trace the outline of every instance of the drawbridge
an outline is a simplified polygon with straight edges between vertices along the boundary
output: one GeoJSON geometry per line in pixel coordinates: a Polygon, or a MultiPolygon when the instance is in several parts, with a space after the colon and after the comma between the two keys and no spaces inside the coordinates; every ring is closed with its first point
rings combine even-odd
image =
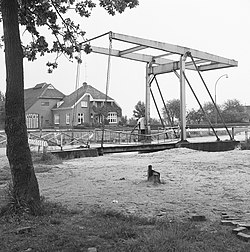
{"type": "Polygon", "coordinates": [[[112,32],[108,32],[99,36],[97,36],[84,42],[82,46],[83,48],[87,45],[91,47],[91,52],[126,59],[145,63],[146,67],[146,81],[145,110],[146,134],[150,134],[151,132],[149,121],[150,119],[150,98],[152,97],[157,109],[158,114],[162,122],[161,116],[156,104],[151,87],[152,84],[155,80],[167,114],[168,114],[164,100],[157,79],[157,75],[174,72],[179,81],[180,93],[180,142],[187,142],[186,123],[186,85],[188,85],[205,116],[217,140],[220,141],[220,139],[213,127],[190,83],[185,72],[188,70],[197,72],[214,105],[219,116],[232,142],[234,140],[224,121],[218,108],[211,94],[208,89],[204,79],[201,74],[202,72],[238,66],[238,62],[232,59],[222,57],[209,53],[186,47],[137,37],[112,32]],[[109,48],[99,47],[94,45],[94,42],[107,35],[109,39],[109,48]],[[116,49],[115,41],[119,42],[116,49]],[[151,53],[143,53],[149,51],[151,53]]]}

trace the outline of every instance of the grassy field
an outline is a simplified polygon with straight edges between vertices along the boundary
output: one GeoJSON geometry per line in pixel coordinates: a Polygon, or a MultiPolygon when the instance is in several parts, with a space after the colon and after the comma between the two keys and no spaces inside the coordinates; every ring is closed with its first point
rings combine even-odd
{"type": "Polygon", "coordinates": [[[131,216],[125,216],[118,213],[95,208],[91,212],[77,211],[69,210],[62,206],[46,202],[44,204],[44,214],[40,216],[32,216],[24,214],[20,215],[14,215],[6,214],[0,217],[0,242],[1,246],[0,251],[73,251],[88,251],[89,248],[96,248],[99,252],[111,251],[146,251],[164,252],[169,251],[209,251],[213,252],[218,251],[250,251],[250,244],[237,239],[235,235],[231,232],[232,228],[220,225],[219,223],[197,222],[188,221],[181,222],[177,220],[171,222],[166,219],[161,220],[140,218],[131,216]]]}

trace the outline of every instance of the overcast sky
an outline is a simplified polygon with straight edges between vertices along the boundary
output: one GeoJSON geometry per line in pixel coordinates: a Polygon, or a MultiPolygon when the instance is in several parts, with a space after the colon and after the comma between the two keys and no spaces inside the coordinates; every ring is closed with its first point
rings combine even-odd
{"type": "MultiPolygon", "coordinates": [[[[249,33],[250,23],[250,0],[140,0],[140,5],[132,10],[127,10],[122,14],[118,14],[114,17],[110,16],[100,7],[94,9],[90,18],[80,20],[82,28],[86,31],[86,38],[91,38],[109,31],[184,46],[214,54],[238,61],[239,66],[235,68],[228,68],[220,70],[208,71],[203,76],[213,96],[215,92],[215,83],[221,75],[227,74],[228,78],[222,77],[217,84],[217,101],[220,105],[227,100],[236,98],[244,105],[250,105],[250,37],[249,33]]],[[[125,59],[111,58],[111,65],[109,95],[123,108],[123,115],[131,117],[135,104],[140,100],[145,101],[145,63],[134,62],[125,59]]],[[[69,94],[75,90],[76,82],[76,63],[69,63],[63,56],[59,61],[59,68],[52,74],[48,74],[46,64],[48,58],[44,57],[29,64],[25,59],[25,88],[33,87],[37,83],[45,82],[50,83],[65,94],[69,94]]],[[[84,54],[80,74],[80,83],[85,81],[101,91],[105,92],[108,57],[93,53],[89,55],[84,54]]],[[[174,73],[159,75],[158,80],[166,101],[179,97],[179,82],[174,73]]],[[[197,73],[187,71],[187,75],[202,104],[210,100],[209,98],[197,73]]],[[[3,50],[0,50],[0,90],[5,92],[5,71],[3,50]]],[[[187,86],[187,110],[198,107],[196,101],[187,86]]],[[[98,46],[108,47],[108,37],[91,43],[98,46]]],[[[151,117],[158,117],[152,101],[151,117]]],[[[158,94],[154,91],[159,108],[163,107],[158,94]]]]}

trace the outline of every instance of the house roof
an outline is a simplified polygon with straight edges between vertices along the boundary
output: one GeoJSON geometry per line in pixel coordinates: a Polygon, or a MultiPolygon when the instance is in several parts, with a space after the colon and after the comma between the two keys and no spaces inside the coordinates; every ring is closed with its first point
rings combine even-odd
{"type": "MultiPolygon", "coordinates": [[[[83,96],[89,94],[93,100],[103,100],[103,102],[106,98],[106,95],[100,91],[90,85],[86,84],[88,83],[83,83],[83,85],[79,88],[69,95],[64,97],[63,102],[59,108],[71,108],[83,98],[83,96]]],[[[107,95],[107,100],[112,101],[114,101],[115,100],[108,96],[107,95]]]]}
{"type": "Polygon", "coordinates": [[[44,98],[45,99],[62,99],[65,95],[61,92],[53,87],[51,84],[44,83],[40,83],[35,86],[35,87],[27,89],[24,90],[24,100],[25,110],[28,110],[34,103],[38,101],[38,99],[44,98]]]}
{"type": "Polygon", "coordinates": [[[121,116],[122,115],[122,111],[120,107],[115,103],[114,102],[111,106],[110,102],[109,104],[106,104],[104,108],[104,106],[100,107],[93,106],[93,111],[97,114],[103,114],[111,112],[116,112],[118,116],[121,116]]]}

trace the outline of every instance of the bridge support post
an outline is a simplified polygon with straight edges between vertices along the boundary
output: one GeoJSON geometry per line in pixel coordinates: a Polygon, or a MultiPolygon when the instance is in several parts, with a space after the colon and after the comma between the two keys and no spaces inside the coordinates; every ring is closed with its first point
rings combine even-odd
{"type": "Polygon", "coordinates": [[[150,63],[147,63],[146,68],[146,88],[145,105],[145,118],[146,130],[146,134],[151,134],[150,123],[150,75],[149,73],[150,63]]]}
{"type": "Polygon", "coordinates": [[[182,55],[181,54],[180,61],[180,121],[181,137],[181,141],[186,141],[186,96],[185,83],[185,79],[184,75],[185,71],[185,66],[186,54],[182,55]]]}

